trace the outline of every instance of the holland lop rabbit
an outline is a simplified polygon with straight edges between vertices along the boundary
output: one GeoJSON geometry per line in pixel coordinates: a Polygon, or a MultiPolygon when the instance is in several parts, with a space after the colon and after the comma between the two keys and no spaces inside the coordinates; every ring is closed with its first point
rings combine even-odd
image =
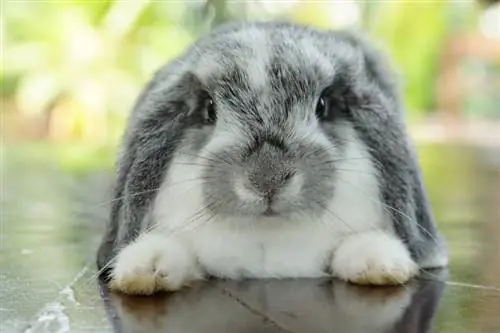
{"type": "Polygon", "coordinates": [[[404,124],[404,112],[395,76],[380,53],[362,37],[346,31],[324,31],[288,22],[234,22],[222,25],[197,41],[190,49],[158,71],[140,96],[129,119],[117,168],[117,176],[110,221],[98,253],[98,266],[111,289],[125,293],[146,295],[161,291],[175,291],[196,280],[211,277],[232,279],[265,278],[336,277],[352,283],[376,285],[404,284],[422,269],[447,265],[447,251],[431,213],[417,160],[404,124]]]}

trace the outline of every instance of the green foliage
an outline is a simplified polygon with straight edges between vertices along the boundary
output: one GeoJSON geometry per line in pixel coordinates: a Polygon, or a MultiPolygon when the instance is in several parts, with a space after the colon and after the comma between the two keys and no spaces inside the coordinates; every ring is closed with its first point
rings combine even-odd
{"type": "Polygon", "coordinates": [[[52,103],[56,97],[63,93],[68,103],[90,115],[82,118],[84,128],[100,126],[99,121],[105,114],[121,114],[123,119],[130,108],[145,81],[165,62],[175,56],[192,41],[193,36],[184,29],[180,21],[186,9],[185,4],[174,2],[160,2],[140,1],[134,2],[112,1],[66,1],[62,2],[9,2],[6,6],[6,22],[5,55],[1,73],[3,94],[15,93],[17,105],[22,113],[39,113],[52,103]]]}
{"type": "Polygon", "coordinates": [[[372,32],[386,44],[403,77],[405,88],[406,105],[413,113],[426,112],[434,107],[435,80],[437,73],[438,63],[448,28],[446,17],[448,8],[445,0],[440,0],[430,5],[420,5],[414,2],[384,2],[384,6],[379,6],[376,11],[377,19],[372,32]]]}

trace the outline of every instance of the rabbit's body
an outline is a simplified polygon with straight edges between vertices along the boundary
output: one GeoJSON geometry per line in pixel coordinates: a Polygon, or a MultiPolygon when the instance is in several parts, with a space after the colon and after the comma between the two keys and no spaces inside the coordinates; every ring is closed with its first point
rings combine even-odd
{"type": "Polygon", "coordinates": [[[403,283],[417,273],[418,268],[446,265],[446,252],[430,213],[417,162],[407,136],[397,89],[383,63],[365,42],[345,32],[323,32],[287,23],[246,23],[226,25],[202,39],[184,55],[161,70],[140,97],[130,120],[118,169],[118,177],[111,223],[100,250],[98,262],[101,268],[110,262],[111,286],[123,292],[145,294],[164,289],[175,290],[192,281],[210,275],[228,278],[265,277],[317,277],[331,274],[353,282],[376,284],[403,283]]]}
{"type": "Polygon", "coordinates": [[[359,158],[363,150],[361,144],[353,144],[348,150],[351,155],[338,167],[347,170],[343,175],[343,181],[336,182],[336,188],[340,195],[334,197],[328,204],[329,210],[336,213],[326,213],[323,218],[315,218],[300,214],[285,220],[269,217],[259,221],[252,217],[214,217],[206,223],[206,218],[193,217],[203,206],[203,194],[190,186],[185,196],[179,194],[177,186],[168,186],[176,182],[189,184],[189,180],[201,177],[202,170],[192,166],[192,172],[186,173],[186,164],[190,162],[178,160],[178,165],[171,166],[170,175],[173,180],[164,183],[165,188],[158,196],[154,215],[162,228],[175,235],[183,235],[185,243],[192,249],[202,266],[212,274],[236,278],[245,276],[262,277],[279,277],[320,276],[326,274],[325,265],[332,256],[332,251],[347,233],[375,228],[391,229],[389,219],[385,217],[378,201],[369,198],[376,198],[378,194],[376,179],[371,175],[375,170],[368,160],[359,158]],[[358,188],[363,188],[367,196],[367,200],[359,200],[360,193],[358,188]],[[194,221],[186,227],[186,221],[194,221]]]}

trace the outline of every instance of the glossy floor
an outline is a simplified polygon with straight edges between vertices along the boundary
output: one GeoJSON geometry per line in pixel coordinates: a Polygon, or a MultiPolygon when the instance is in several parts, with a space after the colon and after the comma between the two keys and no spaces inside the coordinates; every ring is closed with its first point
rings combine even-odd
{"type": "Polygon", "coordinates": [[[489,149],[429,146],[420,148],[421,161],[431,199],[440,227],[449,242],[451,263],[449,271],[433,271],[403,287],[379,288],[358,287],[335,281],[324,280],[256,281],[234,282],[213,281],[196,285],[182,292],[154,297],[128,297],[108,293],[95,279],[94,254],[106,219],[108,206],[109,172],[87,171],[69,172],[52,167],[35,156],[8,149],[2,167],[2,229],[0,312],[1,332],[205,332],[308,332],[403,332],[407,333],[442,332],[459,333],[500,332],[500,151],[494,148],[489,149]]]}

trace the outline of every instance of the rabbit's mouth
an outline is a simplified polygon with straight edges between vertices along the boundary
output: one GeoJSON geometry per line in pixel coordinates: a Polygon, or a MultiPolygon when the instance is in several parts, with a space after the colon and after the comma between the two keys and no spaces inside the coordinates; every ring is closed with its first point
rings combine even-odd
{"type": "Polygon", "coordinates": [[[276,211],[270,206],[267,207],[267,208],[261,215],[265,217],[276,217],[280,215],[280,213],[276,211]]]}

